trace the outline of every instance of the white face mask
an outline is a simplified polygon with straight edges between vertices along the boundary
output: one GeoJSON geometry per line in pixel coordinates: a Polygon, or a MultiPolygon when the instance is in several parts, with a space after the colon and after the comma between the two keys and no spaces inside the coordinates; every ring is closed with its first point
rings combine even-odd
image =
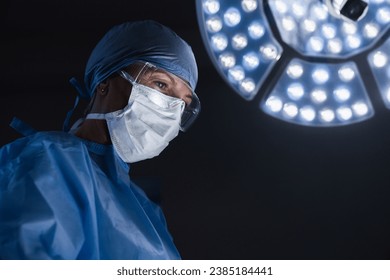
{"type": "Polygon", "coordinates": [[[169,142],[177,136],[180,128],[181,117],[186,103],[180,99],[166,95],[158,91],[138,83],[133,83],[132,89],[128,104],[124,109],[109,113],[103,114],[88,114],[86,119],[106,119],[112,143],[116,151],[122,160],[126,162],[131,163],[154,157],[158,155],[168,146],[169,142]]]}

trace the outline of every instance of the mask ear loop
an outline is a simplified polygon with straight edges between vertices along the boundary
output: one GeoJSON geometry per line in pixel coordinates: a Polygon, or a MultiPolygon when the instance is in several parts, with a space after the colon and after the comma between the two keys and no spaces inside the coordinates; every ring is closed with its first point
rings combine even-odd
{"type": "MultiPolygon", "coordinates": [[[[124,70],[122,70],[118,71],[118,74],[123,78],[129,81],[133,86],[133,84],[137,84],[140,82],[138,81],[140,77],[143,73],[147,63],[143,64],[141,69],[140,69],[134,79],[133,75],[128,73],[128,71],[124,70]]],[[[137,64],[133,65],[129,67],[137,67],[137,64]]]]}
{"type": "Polygon", "coordinates": [[[135,79],[128,73],[126,71],[122,70],[120,71],[119,72],[120,76],[128,81],[133,85],[136,83],[135,79]]]}
{"type": "Polygon", "coordinates": [[[148,62],[147,62],[143,64],[141,69],[139,70],[137,75],[135,79],[136,84],[137,83],[141,83],[141,81],[140,81],[143,75],[144,77],[145,73],[147,73],[148,70],[152,71],[154,71],[152,70],[157,68],[152,64],[148,62]]]}

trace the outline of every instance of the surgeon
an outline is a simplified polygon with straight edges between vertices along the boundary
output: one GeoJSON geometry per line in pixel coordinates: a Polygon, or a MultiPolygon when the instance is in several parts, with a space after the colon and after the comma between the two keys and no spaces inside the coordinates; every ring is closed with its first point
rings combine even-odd
{"type": "Polygon", "coordinates": [[[69,115],[65,123],[65,131],[37,132],[18,120],[13,121],[12,126],[27,135],[5,146],[0,149],[0,259],[181,259],[167,228],[161,209],[151,201],[129,178],[129,164],[157,156],[180,131],[186,131],[198,116],[200,109],[200,102],[194,91],[197,81],[197,66],[191,47],[169,28],[151,20],[124,23],[114,27],[103,37],[93,50],[87,63],[83,85],[72,79],[81,97],[91,99],[85,116],[68,129],[69,115]]]}

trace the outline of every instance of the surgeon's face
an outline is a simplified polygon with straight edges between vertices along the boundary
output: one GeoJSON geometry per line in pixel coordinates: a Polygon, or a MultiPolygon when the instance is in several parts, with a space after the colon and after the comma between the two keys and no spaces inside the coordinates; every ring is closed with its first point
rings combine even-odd
{"type": "MultiPolygon", "coordinates": [[[[161,69],[154,67],[145,67],[145,64],[138,63],[128,66],[124,70],[128,73],[139,83],[159,91],[164,94],[181,99],[188,105],[192,100],[192,92],[188,84],[183,80],[175,75],[161,69]]],[[[118,75],[113,75],[108,79],[97,87],[96,94],[96,99],[93,108],[91,112],[107,113],[116,111],[124,108],[128,103],[131,92],[132,86],[130,82],[118,75]]]]}
{"type": "Polygon", "coordinates": [[[136,82],[159,91],[162,93],[172,97],[175,97],[184,101],[187,105],[191,103],[192,97],[192,92],[188,84],[183,80],[175,75],[168,72],[162,69],[152,66],[145,66],[147,65],[136,63],[125,69],[136,81],[136,82]]]}
{"type": "MultiPolygon", "coordinates": [[[[199,101],[188,85],[184,80],[168,72],[150,65],[147,67],[143,64],[138,63],[125,68],[124,71],[128,73],[133,79],[128,80],[119,74],[113,75],[105,81],[99,84],[96,89],[93,102],[88,113],[98,113],[103,114],[120,110],[127,106],[130,98],[132,87],[132,80],[149,87],[169,96],[181,99],[188,105],[184,110],[183,115],[187,110],[192,110],[193,98],[199,103],[199,101]]],[[[104,144],[111,142],[108,130],[106,123],[99,120],[89,120],[87,119],[77,133],[79,137],[104,144]]],[[[182,115],[182,124],[189,124],[193,123],[187,120],[183,121],[182,115]]],[[[185,131],[185,125],[181,128],[185,131]]]]}

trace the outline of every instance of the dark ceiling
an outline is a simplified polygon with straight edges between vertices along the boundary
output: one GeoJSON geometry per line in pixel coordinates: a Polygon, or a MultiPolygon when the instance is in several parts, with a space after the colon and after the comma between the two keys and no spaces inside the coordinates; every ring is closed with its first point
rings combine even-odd
{"type": "Polygon", "coordinates": [[[85,64],[91,50],[107,30],[114,25],[128,20],[153,19],[172,28],[192,46],[198,61],[199,77],[197,92],[202,102],[202,114],[191,130],[175,139],[159,157],[132,165],[131,176],[144,187],[153,198],[160,201],[176,244],[184,259],[390,259],[390,131],[388,127],[390,111],[379,106],[374,117],[367,121],[349,126],[333,128],[309,128],[286,123],[272,118],[260,111],[256,102],[247,102],[230,89],[216,72],[203,46],[197,23],[195,1],[171,0],[160,1],[90,0],[47,1],[7,0],[1,3],[1,73],[2,85],[0,118],[1,146],[19,137],[7,124],[15,115],[40,130],[60,130],[66,113],[72,106],[76,92],[67,81],[72,77],[82,78],[85,64]]]}

